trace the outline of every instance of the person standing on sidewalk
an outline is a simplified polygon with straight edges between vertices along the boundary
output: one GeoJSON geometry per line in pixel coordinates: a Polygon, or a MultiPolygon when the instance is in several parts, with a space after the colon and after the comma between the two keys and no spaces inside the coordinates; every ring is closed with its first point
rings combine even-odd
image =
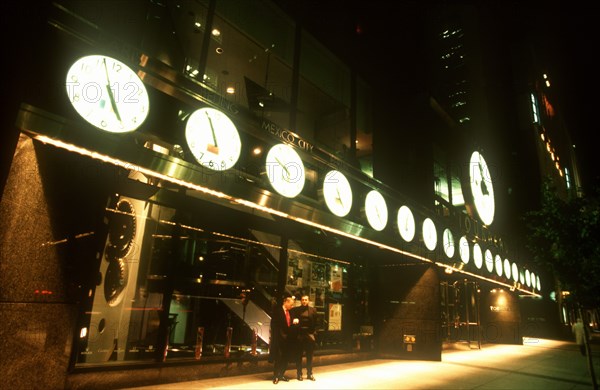
{"type": "Polygon", "coordinates": [[[276,385],[280,380],[285,382],[289,381],[284,374],[287,369],[288,363],[292,357],[293,346],[292,335],[292,319],[290,311],[294,304],[294,297],[288,296],[283,298],[283,302],[282,306],[275,305],[273,309],[270,325],[270,337],[271,335],[269,354],[269,361],[272,361],[274,365],[273,382],[276,385]]]}
{"type": "Polygon", "coordinates": [[[581,353],[584,357],[586,355],[585,338],[585,331],[584,326],[585,326],[581,318],[578,318],[575,324],[572,325],[572,331],[575,337],[575,341],[576,343],[579,347],[581,353]]]}
{"type": "Polygon", "coordinates": [[[316,309],[309,305],[310,302],[308,294],[301,297],[301,305],[292,309],[292,316],[294,323],[298,322],[298,337],[295,354],[295,358],[297,374],[297,380],[303,381],[302,370],[302,363],[303,355],[306,354],[306,359],[307,379],[314,381],[315,379],[313,375],[312,367],[313,356],[316,343],[317,313],[316,309]]]}

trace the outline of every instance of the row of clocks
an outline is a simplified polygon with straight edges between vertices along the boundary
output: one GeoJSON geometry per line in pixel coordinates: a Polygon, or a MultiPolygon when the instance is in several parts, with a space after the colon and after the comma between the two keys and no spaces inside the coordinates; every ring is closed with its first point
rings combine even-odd
{"type": "MultiPolygon", "coordinates": [[[[110,57],[101,55],[90,55],[79,59],[73,63],[67,73],[66,86],[70,102],[78,113],[88,122],[96,127],[109,132],[122,133],[134,131],[146,120],[149,110],[149,102],[148,93],[143,82],[132,69],[122,62],[110,57]]],[[[223,171],[232,168],[238,160],[241,152],[241,141],[239,133],[235,125],[227,115],[220,111],[209,107],[204,107],[195,111],[188,117],[185,129],[185,138],[192,155],[199,164],[212,170],[223,171]]],[[[290,145],[279,144],[272,147],[266,156],[265,167],[268,179],[274,189],[283,196],[293,198],[300,194],[305,184],[305,168],[299,155],[290,145]]],[[[350,211],[352,206],[352,190],[349,182],[343,173],[333,169],[325,177],[323,184],[323,195],[327,206],[333,214],[344,218],[350,211]]],[[[387,208],[383,197],[378,191],[371,191],[366,198],[365,210],[369,223],[376,230],[381,231],[387,224],[387,208]]]]}
{"type": "MultiPolygon", "coordinates": [[[[93,126],[110,132],[121,133],[134,131],[146,120],[149,110],[149,97],[144,83],[132,69],[120,61],[104,55],[89,55],[76,60],[67,72],[66,87],[70,102],[78,113],[93,126]]],[[[236,125],[223,113],[208,106],[197,110],[186,120],[185,137],[193,156],[202,166],[221,171],[233,167],[239,158],[241,150],[241,141],[236,125]]],[[[269,180],[275,190],[285,197],[293,198],[301,192],[304,184],[305,174],[302,161],[294,149],[287,145],[281,144],[270,149],[266,159],[266,169],[269,180]]],[[[489,169],[482,155],[475,151],[470,158],[470,187],[474,206],[482,222],[488,226],[494,221],[494,192],[489,169]]],[[[331,212],[342,217],[349,213],[352,203],[352,194],[349,182],[340,171],[330,171],[324,180],[323,192],[326,203],[331,212]]],[[[375,191],[367,196],[366,205],[368,222],[376,230],[381,231],[386,225],[387,215],[384,198],[375,191]]]]}
{"type": "MultiPolygon", "coordinates": [[[[149,97],[144,83],[130,67],[111,57],[100,55],[89,55],[75,61],[67,73],[66,86],[70,101],[76,111],[90,124],[105,131],[120,133],[135,131],[146,119],[149,111],[149,97]]],[[[242,145],[238,130],[229,117],[220,111],[209,107],[202,107],[188,117],[185,129],[185,137],[189,148],[196,161],[204,167],[217,171],[222,171],[232,168],[239,159],[242,145]]],[[[266,156],[265,168],[268,179],[274,190],[284,197],[293,198],[300,194],[304,186],[306,176],[303,162],[295,149],[282,143],[271,147],[266,156]]],[[[489,169],[483,156],[475,151],[470,158],[470,187],[475,209],[484,224],[491,225],[494,215],[494,193],[489,169]]],[[[325,175],[322,186],[323,197],[328,208],[335,216],[344,217],[350,212],[353,202],[352,188],[346,176],[341,171],[331,170],[325,175]]],[[[364,208],[367,221],[374,230],[382,231],[388,224],[388,207],[382,194],[375,189],[366,194],[364,208]]],[[[407,242],[412,242],[416,232],[415,219],[410,208],[404,205],[397,211],[397,227],[400,235],[407,242]]],[[[431,252],[436,248],[438,235],[435,224],[429,217],[422,223],[422,237],[425,245],[431,252]]],[[[444,253],[450,258],[454,256],[455,248],[454,237],[449,229],[445,229],[442,235],[444,253]]],[[[470,250],[466,238],[462,237],[459,242],[459,256],[464,263],[468,263],[470,250]]],[[[481,269],[481,253],[475,246],[473,252],[475,265],[481,269]]],[[[502,266],[492,259],[491,267],[501,274],[502,266]]],[[[504,264],[505,275],[510,279],[509,267],[504,264]]]]}

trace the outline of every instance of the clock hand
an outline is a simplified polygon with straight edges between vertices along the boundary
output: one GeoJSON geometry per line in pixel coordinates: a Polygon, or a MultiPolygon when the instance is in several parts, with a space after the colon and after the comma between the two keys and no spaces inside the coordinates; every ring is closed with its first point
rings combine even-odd
{"type": "Polygon", "coordinates": [[[341,195],[339,189],[340,188],[336,186],[336,189],[337,195],[336,199],[341,206],[344,207],[344,206],[341,195]]]}
{"type": "Polygon", "coordinates": [[[213,124],[210,116],[208,112],[205,111],[211,130],[213,140],[213,144],[211,145],[212,144],[207,145],[207,150],[215,154],[218,154],[219,152],[216,136],[213,124]]]}
{"type": "Polygon", "coordinates": [[[379,212],[379,207],[377,206],[375,206],[375,209],[377,217],[380,223],[383,222],[381,216],[379,212]]]}
{"type": "Polygon", "coordinates": [[[291,177],[290,173],[286,166],[276,157],[275,158],[275,159],[280,166],[282,167],[285,172],[285,176],[284,179],[289,182],[289,180],[291,177]]]}
{"type": "Polygon", "coordinates": [[[105,71],[107,83],[106,87],[111,105],[112,109],[116,116],[120,123],[122,121],[116,102],[110,85],[110,81],[106,63],[106,59],[103,59],[103,63],[105,71]]]}
{"type": "Polygon", "coordinates": [[[485,195],[489,195],[489,194],[485,181],[483,169],[481,163],[478,163],[479,171],[480,169],[481,178],[481,182],[480,182],[482,194],[485,195]]]}

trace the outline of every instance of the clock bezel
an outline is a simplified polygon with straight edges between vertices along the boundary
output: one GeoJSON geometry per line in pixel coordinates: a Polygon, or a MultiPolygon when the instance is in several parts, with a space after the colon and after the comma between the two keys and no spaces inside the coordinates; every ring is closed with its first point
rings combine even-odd
{"type": "Polygon", "coordinates": [[[449,228],[445,228],[442,234],[442,239],[443,249],[446,256],[450,259],[455,255],[456,249],[456,242],[454,236],[452,232],[449,228]]]}
{"type": "Polygon", "coordinates": [[[412,242],[416,235],[416,222],[412,211],[408,205],[403,205],[398,209],[397,216],[397,227],[400,235],[404,241],[408,242],[412,242]],[[406,226],[408,222],[410,229],[404,229],[400,226],[406,226]]]}
{"type": "Polygon", "coordinates": [[[422,226],[422,237],[426,248],[431,251],[434,251],[437,246],[438,242],[437,233],[437,229],[433,220],[428,217],[423,221],[422,226]]]}
{"type": "Polygon", "coordinates": [[[489,226],[493,223],[495,212],[495,203],[493,182],[488,165],[482,154],[475,150],[471,155],[469,162],[469,188],[473,206],[478,217],[484,225],[489,226]],[[482,183],[485,187],[487,194],[483,194],[482,183]]]}
{"type": "Polygon", "coordinates": [[[242,144],[240,135],[236,126],[228,115],[217,109],[207,106],[196,109],[187,119],[184,134],[188,148],[193,156],[195,161],[203,167],[216,171],[225,171],[232,168],[238,162],[242,149],[242,144]],[[215,138],[219,133],[219,142],[215,139],[213,140],[217,145],[206,143],[207,134],[215,138]],[[221,153],[220,148],[223,149],[224,156],[220,156],[214,152],[215,148],[221,153]],[[207,121],[204,120],[203,113],[206,117],[207,121]]]}
{"type": "Polygon", "coordinates": [[[323,192],[323,197],[330,212],[339,217],[344,217],[349,214],[352,208],[353,198],[352,186],[346,176],[341,172],[335,169],[327,172],[323,180],[322,190],[323,192]]]}
{"type": "Polygon", "coordinates": [[[300,156],[294,148],[287,144],[283,143],[279,143],[271,147],[265,157],[265,164],[266,174],[272,188],[281,195],[287,198],[294,198],[300,194],[303,190],[306,178],[306,174],[304,164],[300,156]],[[289,180],[285,180],[283,176],[285,172],[290,175],[289,167],[296,167],[299,173],[293,182],[289,180]],[[282,159],[284,160],[282,166],[282,159]]]}
{"type": "Polygon", "coordinates": [[[128,65],[113,57],[101,54],[91,54],[76,59],[70,66],[66,75],[66,85],[67,94],[70,103],[80,117],[93,126],[101,130],[113,133],[127,133],[135,131],[145,122],[148,117],[150,109],[150,101],[147,88],[135,71],[128,65]],[[83,98],[84,90],[91,86],[96,86],[100,91],[100,95],[96,94],[93,99],[83,98]],[[136,115],[128,115],[128,122],[124,125],[121,116],[134,111],[131,107],[140,107],[135,110],[136,115]],[[81,69],[87,66],[91,69],[90,62],[95,61],[92,73],[84,75],[81,69]],[[118,91],[113,91],[114,86],[118,86],[118,91]],[[111,62],[109,71],[107,60],[111,62]],[[126,76],[130,78],[126,81],[122,81],[126,76]],[[133,91],[128,91],[133,84],[133,91]],[[120,70],[114,71],[115,66],[120,70]],[[137,113],[141,113],[141,117],[138,117],[137,113]],[[98,65],[101,61],[104,66],[98,65]],[[76,92],[80,89],[81,95],[76,92]],[[121,124],[116,124],[117,120],[121,124]]]}
{"type": "Polygon", "coordinates": [[[365,213],[367,220],[369,224],[374,230],[379,231],[384,230],[387,225],[389,215],[386,201],[382,194],[376,190],[370,190],[365,197],[365,213]],[[383,217],[379,212],[383,211],[383,217]]]}

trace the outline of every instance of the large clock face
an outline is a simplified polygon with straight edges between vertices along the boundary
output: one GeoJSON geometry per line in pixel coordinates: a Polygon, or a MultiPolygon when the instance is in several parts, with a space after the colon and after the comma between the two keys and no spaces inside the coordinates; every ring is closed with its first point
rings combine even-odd
{"type": "Polygon", "coordinates": [[[305,171],[303,163],[299,155],[292,147],[285,144],[277,144],[270,149],[266,157],[266,170],[267,176],[273,188],[280,194],[286,197],[291,198],[295,197],[302,191],[305,181],[305,171]]]}
{"type": "Polygon", "coordinates": [[[66,78],[66,89],[71,103],[80,116],[97,128],[111,132],[122,133],[136,130],[146,119],[149,109],[149,99],[147,91],[142,81],[132,69],[123,63],[111,57],[100,55],[90,55],[76,60],[68,71],[66,78]]]}
{"type": "Polygon", "coordinates": [[[186,140],[191,151],[197,161],[203,166],[213,170],[222,171],[231,168],[237,161],[240,155],[241,149],[241,142],[239,134],[234,124],[229,117],[220,111],[209,107],[204,107],[197,110],[191,114],[186,123],[185,134],[186,140]]]}
{"type": "Polygon", "coordinates": [[[494,191],[491,176],[487,164],[482,155],[478,152],[473,152],[470,161],[470,184],[474,205],[478,215],[482,222],[486,225],[491,225],[493,221],[495,210],[494,191]]]}
{"type": "Polygon", "coordinates": [[[327,206],[332,213],[341,217],[346,216],[349,212],[352,206],[352,190],[348,179],[340,172],[336,170],[332,170],[327,173],[323,182],[323,195],[327,206]]]}
{"type": "Polygon", "coordinates": [[[367,219],[371,227],[376,230],[380,231],[384,229],[387,223],[388,217],[388,211],[385,199],[378,191],[372,189],[367,195],[365,199],[365,211],[367,219]]]}
{"type": "Polygon", "coordinates": [[[398,211],[397,218],[397,223],[399,232],[401,236],[405,241],[410,242],[414,238],[415,234],[415,220],[412,212],[408,206],[402,205],[398,211]]]}
{"type": "Polygon", "coordinates": [[[422,234],[424,243],[427,248],[432,251],[436,248],[437,244],[437,231],[434,222],[430,218],[426,218],[423,223],[422,228],[422,234]]]}

